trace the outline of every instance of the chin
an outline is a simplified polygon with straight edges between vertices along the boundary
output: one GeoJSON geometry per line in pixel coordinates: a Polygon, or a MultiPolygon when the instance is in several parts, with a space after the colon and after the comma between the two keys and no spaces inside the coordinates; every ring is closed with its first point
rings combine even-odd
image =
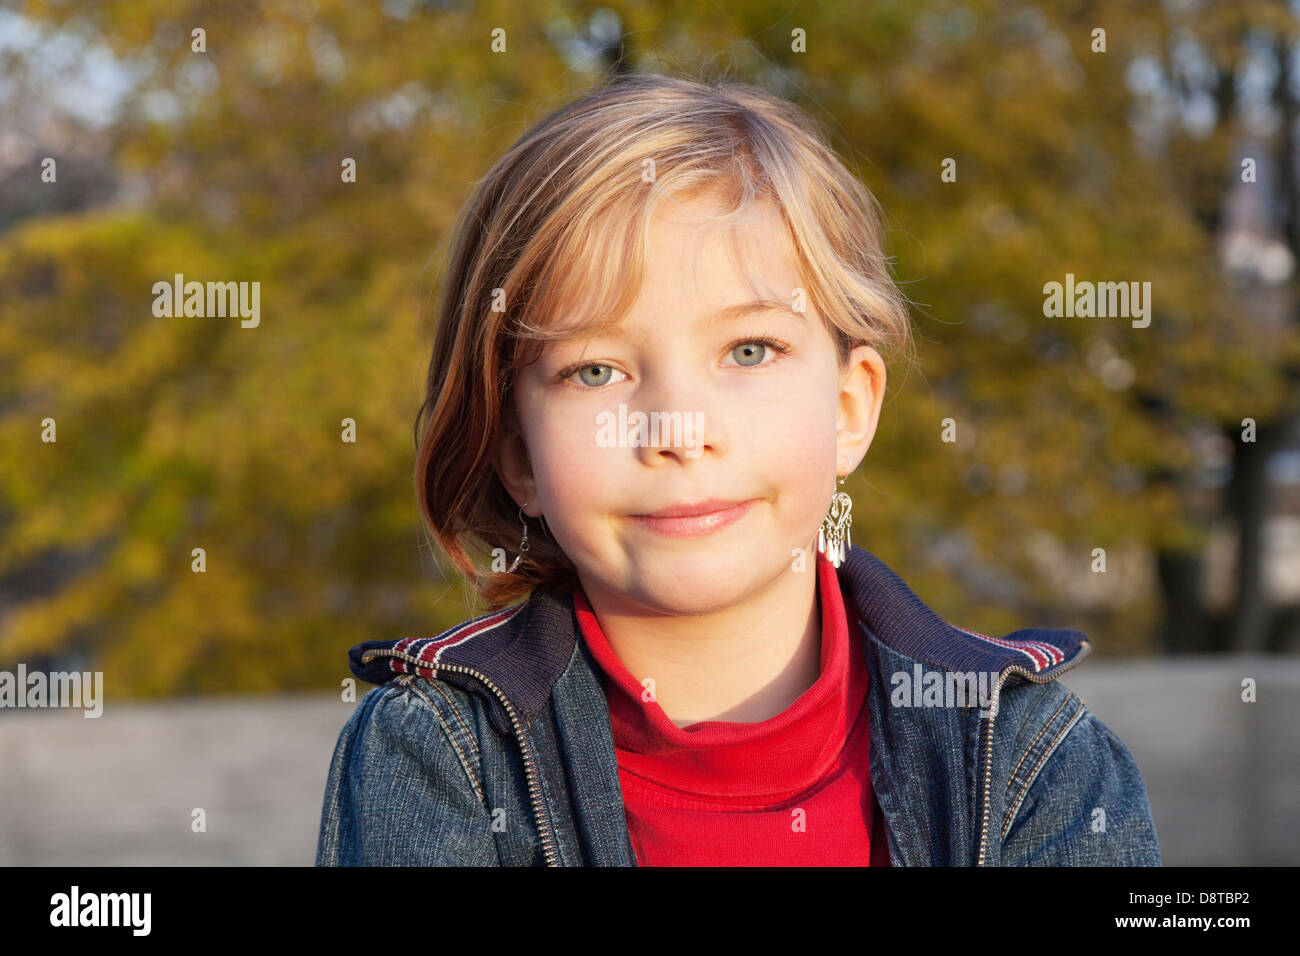
{"type": "Polygon", "coordinates": [[[636,589],[646,597],[648,603],[667,608],[671,607],[682,612],[702,612],[731,605],[745,598],[750,589],[753,564],[743,564],[738,561],[721,564],[714,560],[709,562],[684,561],[641,578],[636,584],[636,589]]]}
{"type": "Polygon", "coordinates": [[[714,613],[734,606],[744,599],[728,590],[722,590],[717,588],[693,589],[689,592],[684,592],[679,588],[671,588],[666,592],[655,592],[647,596],[646,603],[666,613],[677,615],[698,615],[714,613]]]}

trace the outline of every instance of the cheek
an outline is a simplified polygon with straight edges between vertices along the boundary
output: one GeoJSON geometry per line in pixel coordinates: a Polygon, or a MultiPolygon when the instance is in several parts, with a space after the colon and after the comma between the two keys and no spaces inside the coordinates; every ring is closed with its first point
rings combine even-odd
{"type": "Polygon", "coordinates": [[[531,451],[535,477],[543,493],[543,499],[559,521],[564,521],[564,515],[591,508],[607,498],[605,485],[615,462],[608,459],[619,450],[599,447],[596,441],[596,425],[585,418],[581,421],[552,419],[538,422],[536,448],[531,451]]]}
{"type": "Polygon", "coordinates": [[[802,525],[813,519],[820,521],[832,492],[836,466],[835,404],[832,397],[815,390],[790,395],[782,405],[762,408],[761,415],[751,415],[746,431],[759,438],[752,445],[750,454],[758,471],[769,479],[778,494],[777,506],[784,519],[802,525]]]}
{"type": "Polygon", "coordinates": [[[794,469],[815,470],[834,467],[836,410],[833,397],[817,389],[791,390],[779,403],[742,405],[741,412],[747,422],[744,431],[753,447],[763,449],[763,454],[794,469]]]}

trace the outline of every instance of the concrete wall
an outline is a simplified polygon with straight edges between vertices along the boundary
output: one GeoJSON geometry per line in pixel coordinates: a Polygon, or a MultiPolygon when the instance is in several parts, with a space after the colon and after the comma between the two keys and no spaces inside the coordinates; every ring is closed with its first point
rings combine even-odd
{"type": "MultiPolygon", "coordinates": [[[[98,720],[67,710],[0,710],[0,865],[310,865],[313,861],[325,777],[336,736],[354,707],[332,695],[311,694],[119,704],[108,701],[98,720]],[[191,831],[193,808],[206,811],[206,832],[191,831]]],[[[1297,864],[1300,856],[1300,660],[1255,657],[1170,660],[1130,663],[1090,660],[1064,679],[1134,752],[1148,786],[1166,865],[1297,864]],[[1258,702],[1249,705],[1240,701],[1242,677],[1258,680],[1258,702]]]]}
{"type": "Polygon", "coordinates": [[[1132,750],[1146,783],[1165,865],[1300,865],[1300,659],[1257,656],[1163,658],[1132,663],[1091,660],[1061,678],[1132,750]],[[1256,703],[1242,702],[1242,679],[1250,677],[1256,681],[1256,703]]]}

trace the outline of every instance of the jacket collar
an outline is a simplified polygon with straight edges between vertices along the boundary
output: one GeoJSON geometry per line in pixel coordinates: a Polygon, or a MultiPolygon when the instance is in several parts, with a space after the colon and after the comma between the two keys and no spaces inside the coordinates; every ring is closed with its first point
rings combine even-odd
{"type": "MultiPolygon", "coordinates": [[[[552,688],[574,655],[578,631],[571,593],[540,590],[524,602],[473,618],[434,636],[363,642],[349,649],[351,672],[369,683],[382,684],[404,673],[446,679],[488,696],[497,728],[505,732],[507,715],[500,699],[477,682],[485,677],[527,721],[544,709],[552,688]],[[457,668],[468,668],[478,680],[464,680],[457,668]]],[[[837,572],[849,615],[856,614],[873,639],[912,660],[950,671],[1024,674],[1036,682],[1049,681],[1087,656],[1092,648],[1083,633],[1067,629],[1024,628],[995,638],[949,624],[916,596],[900,577],[869,551],[853,545],[837,572]]]]}

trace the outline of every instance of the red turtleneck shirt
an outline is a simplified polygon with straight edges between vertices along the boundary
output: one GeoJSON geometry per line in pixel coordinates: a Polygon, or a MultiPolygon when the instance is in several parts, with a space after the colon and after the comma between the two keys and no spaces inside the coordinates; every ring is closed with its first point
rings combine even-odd
{"type": "Polygon", "coordinates": [[[580,586],[573,595],[581,635],[599,665],[609,709],[627,821],[638,864],[649,866],[890,866],[881,816],[873,796],[868,769],[867,669],[858,628],[850,630],[834,566],[819,552],[815,554],[822,622],[821,667],[819,679],[784,711],[760,723],[709,720],[678,728],[654,700],[641,701],[644,688],[612,651],[580,586]]]}

